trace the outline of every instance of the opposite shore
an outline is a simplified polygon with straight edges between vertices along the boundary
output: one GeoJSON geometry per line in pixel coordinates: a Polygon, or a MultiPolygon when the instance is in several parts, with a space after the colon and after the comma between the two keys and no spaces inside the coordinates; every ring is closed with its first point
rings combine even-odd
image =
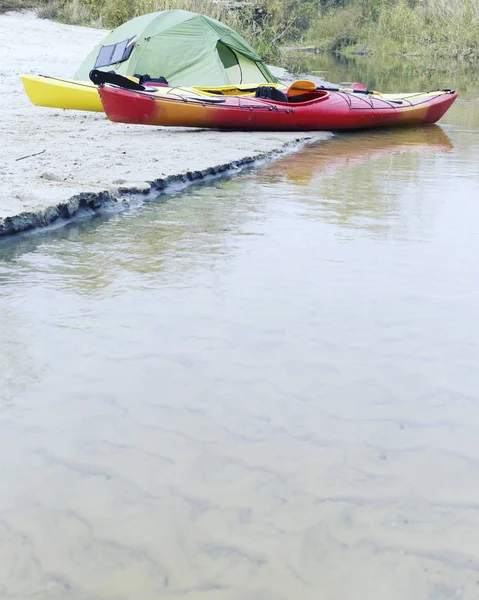
{"type": "Polygon", "coordinates": [[[189,182],[230,170],[272,156],[306,141],[326,139],[332,134],[321,132],[224,132],[208,130],[136,126],[111,123],[103,114],[45,108],[32,105],[24,91],[19,75],[23,73],[39,74],[69,78],[86,55],[108,32],[103,30],[61,24],[37,18],[33,12],[0,14],[0,32],[3,42],[3,58],[0,73],[0,87],[2,118],[2,143],[0,147],[0,236],[51,224],[61,218],[70,218],[83,208],[96,210],[106,205],[119,205],[134,193],[148,193],[163,189],[173,182],[189,182]]]}

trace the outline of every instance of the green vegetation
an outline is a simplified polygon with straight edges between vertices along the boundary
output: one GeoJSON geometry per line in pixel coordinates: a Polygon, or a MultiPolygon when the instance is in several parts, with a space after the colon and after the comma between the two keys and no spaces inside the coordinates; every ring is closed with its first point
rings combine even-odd
{"type": "Polygon", "coordinates": [[[43,0],[0,0],[0,14],[8,11],[24,9],[28,9],[35,8],[43,4],[43,0]]]}
{"type": "Polygon", "coordinates": [[[292,39],[302,38],[316,14],[314,3],[300,0],[267,0],[256,5],[249,4],[238,8],[219,1],[203,0],[107,0],[50,0],[40,11],[39,16],[74,24],[102,27],[111,29],[136,16],[151,12],[172,9],[183,9],[205,14],[224,23],[240,33],[259,53],[268,62],[278,61],[281,44],[292,39]]]}
{"type": "Polygon", "coordinates": [[[311,23],[306,38],[320,49],[345,53],[359,53],[404,56],[416,56],[432,58],[446,57],[473,61],[479,57],[479,0],[346,0],[334,2],[334,6],[324,12],[322,16],[311,23]]]}
{"type": "Polygon", "coordinates": [[[40,7],[40,16],[69,23],[102,27],[110,29],[138,15],[153,11],[180,8],[206,14],[225,23],[242,34],[268,62],[284,63],[284,58],[280,58],[280,46],[315,46],[318,50],[347,54],[370,54],[417,57],[422,60],[444,57],[472,62],[479,58],[479,0],[253,0],[254,4],[236,8],[227,1],[200,0],[0,0],[0,11],[36,5],[40,7]]]}

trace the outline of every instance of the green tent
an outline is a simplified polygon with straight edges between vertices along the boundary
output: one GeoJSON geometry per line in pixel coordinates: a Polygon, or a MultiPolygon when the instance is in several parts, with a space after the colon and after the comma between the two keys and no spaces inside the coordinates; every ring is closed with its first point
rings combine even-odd
{"type": "Polygon", "coordinates": [[[98,46],[94,48],[84,61],[74,76],[78,80],[87,80],[91,69],[96,68],[104,71],[113,70],[122,75],[148,75],[153,78],[165,77],[170,85],[181,85],[185,86],[198,85],[220,85],[277,82],[261,58],[245,40],[229,27],[209,17],[183,10],[168,10],[144,15],[128,21],[108,34],[98,46]]]}

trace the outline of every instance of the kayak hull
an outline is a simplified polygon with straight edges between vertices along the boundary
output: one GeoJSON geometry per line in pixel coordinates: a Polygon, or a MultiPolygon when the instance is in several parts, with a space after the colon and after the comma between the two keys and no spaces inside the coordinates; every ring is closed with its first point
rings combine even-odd
{"type": "Polygon", "coordinates": [[[300,96],[291,97],[288,102],[280,102],[252,97],[230,97],[218,99],[189,98],[171,94],[155,96],[147,92],[138,92],[110,86],[100,86],[98,90],[106,115],[111,120],[117,122],[164,126],[201,127],[224,129],[265,130],[350,130],[380,127],[401,127],[435,123],[443,116],[457,97],[457,92],[441,91],[410,94],[380,94],[376,92],[369,94],[340,91],[329,91],[319,90],[300,96]]]}
{"type": "MultiPolygon", "coordinates": [[[[42,75],[33,75],[24,74],[20,75],[26,94],[32,103],[39,106],[61,109],[79,110],[84,111],[103,112],[103,107],[97,92],[97,87],[90,81],[80,81],[50,77],[42,75]]],[[[155,93],[160,95],[176,91],[180,91],[186,95],[191,94],[211,96],[218,95],[254,95],[256,88],[266,84],[241,84],[237,85],[205,87],[201,86],[183,87],[157,87],[155,93]]],[[[279,84],[267,84],[286,91],[286,86],[279,84]]],[[[138,81],[135,77],[130,79],[138,81]]]]}

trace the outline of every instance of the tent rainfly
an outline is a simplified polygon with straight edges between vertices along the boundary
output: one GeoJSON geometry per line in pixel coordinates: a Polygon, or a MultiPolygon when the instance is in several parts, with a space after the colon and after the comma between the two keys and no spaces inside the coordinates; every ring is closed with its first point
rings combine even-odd
{"type": "Polygon", "coordinates": [[[182,10],[168,10],[144,15],[128,21],[109,33],[88,55],[74,76],[75,80],[88,80],[89,71],[94,68],[106,71],[112,70],[123,75],[148,75],[153,78],[165,77],[171,86],[209,85],[214,86],[259,83],[277,83],[277,79],[271,73],[261,58],[247,42],[233,30],[218,21],[203,15],[182,10]]]}

